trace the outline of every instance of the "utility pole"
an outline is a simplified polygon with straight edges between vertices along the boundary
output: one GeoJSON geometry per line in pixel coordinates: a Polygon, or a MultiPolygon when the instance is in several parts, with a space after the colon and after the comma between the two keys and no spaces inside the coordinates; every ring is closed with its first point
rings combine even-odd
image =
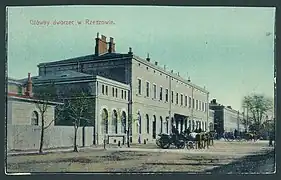
{"type": "Polygon", "coordinates": [[[191,85],[192,89],[192,93],[191,98],[192,96],[191,101],[191,116],[192,128],[192,132],[194,130],[193,126],[194,127],[193,112],[194,102],[193,92],[194,94],[194,87],[192,86],[191,85]]]}
{"type": "Polygon", "coordinates": [[[242,116],[243,120],[243,124],[245,128],[245,123],[244,125],[245,121],[245,107],[243,107],[243,115],[242,113],[243,117],[242,116]]]}
{"type": "Polygon", "coordinates": [[[248,133],[249,120],[248,117],[248,106],[247,104],[247,109],[245,110],[247,110],[246,123],[246,129],[248,133]]]}
{"type": "Polygon", "coordinates": [[[239,133],[240,131],[240,116],[239,118],[240,114],[238,110],[237,119],[237,124],[238,122],[237,127],[239,133]]]}

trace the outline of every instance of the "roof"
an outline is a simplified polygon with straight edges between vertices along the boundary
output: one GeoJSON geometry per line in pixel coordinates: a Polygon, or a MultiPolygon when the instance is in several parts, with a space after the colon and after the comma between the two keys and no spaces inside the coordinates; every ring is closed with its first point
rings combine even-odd
{"type": "Polygon", "coordinates": [[[11,78],[8,77],[8,83],[12,84],[23,85],[23,82],[20,81],[15,79],[11,78]]]}
{"type": "Polygon", "coordinates": [[[142,58],[135,55],[133,55],[134,59],[143,63],[146,65],[147,65],[154,68],[155,69],[156,69],[167,75],[169,75],[169,76],[190,86],[207,94],[210,92],[206,90],[206,89],[199,86],[191,82],[190,82],[182,77],[173,73],[168,71],[161,67],[152,63],[153,62],[147,62],[149,61],[145,60],[142,58]]]}
{"type": "Polygon", "coordinates": [[[52,65],[56,65],[68,63],[73,63],[89,61],[103,60],[108,59],[117,58],[121,58],[132,57],[132,55],[119,53],[104,53],[106,54],[98,55],[93,54],[84,56],[76,57],[68,59],[55,61],[50,62],[46,63],[40,63],[38,66],[38,67],[46,65],[47,66],[52,65]]]}
{"type": "MultiPolygon", "coordinates": [[[[55,74],[50,74],[42,76],[37,76],[31,77],[32,81],[37,81],[54,80],[64,80],[74,78],[80,78],[93,77],[93,75],[83,73],[75,71],[69,70],[65,70],[67,71],[59,71],[55,74]]],[[[19,81],[23,83],[27,81],[27,78],[23,79],[22,79],[19,81]]]]}
{"type": "MultiPolygon", "coordinates": [[[[36,99],[36,98],[24,95],[20,95],[13,93],[8,92],[7,97],[8,95],[8,98],[20,100],[32,102],[43,102],[43,100],[36,99]]],[[[50,101],[49,100],[48,104],[55,105],[63,104],[64,103],[50,101]]]]}

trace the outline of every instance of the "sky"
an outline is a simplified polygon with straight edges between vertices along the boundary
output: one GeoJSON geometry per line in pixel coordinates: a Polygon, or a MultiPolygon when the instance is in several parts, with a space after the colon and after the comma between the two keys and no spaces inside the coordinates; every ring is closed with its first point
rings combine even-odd
{"type": "Polygon", "coordinates": [[[210,93],[210,100],[215,97],[220,104],[229,105],[238,110],[242,110],[241,105],[243,97],[252,93],[259,93],[273,98],[274,33],[275,8],[262,8],[208,7],[170,7],[144,6],[140,7],[134,6],[55,6],[51,7],[7,7],[7,72],[9,77],[18,79],[26,77],[29,71],[33,76],[38,75],[37,65],[40,63],[66,59],[85,55],[94,54],[96,32],[113,37],[116,44],[116,51],[120,53],[127,53],[130,46],[135,55],[146,58],[148,52],[152,61],[157,61],[160,66],[166,65],[167,69],[179,72],[181,76],[187,79],[189,75],[192,82],[207,89],[210,93]],[[93,21],[97,20],[115,22],[110,24],[101,25],[85,23],[87,19],[93,21]],[[73,24],[53,25],[53,21],[73,21],[73,24]],[[36,25],[37,21],[50,23],[49,25],[45,24],[36,25]]]}

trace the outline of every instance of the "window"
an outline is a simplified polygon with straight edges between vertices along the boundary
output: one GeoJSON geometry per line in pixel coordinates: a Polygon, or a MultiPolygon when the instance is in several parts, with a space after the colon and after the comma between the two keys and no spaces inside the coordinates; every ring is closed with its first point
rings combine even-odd
{"type": "Polygon", "coordinates": [[[127,91],[125,89],[124,94],[124,99],[127,99],[127,96],[126,98],[127,94],[127,91]]]}
{"type": "Polygon", "coordinates": [[[207,103],[205,103],[205,112],[207,112],[208,108],[207,107],[207,103]]]}
{"type": "Polygon", "coordinates": [[[185,96],[185,106],[187,106],[187,96],[185,96]]]}
{"type": "Polygon", "coordinates": [[[142,91],[141,92],[142,87],[141,89],[142,86],[141,83],[142,85],[141,79],[138,79],[138,94],[141,95],[142,91]]]}
{"type": "Polygon", "coordinates": [[[172,90],[171,95],[171,103],[173,103],[174,96],[174,92],[172,90]]]}
{"type": "Polygon", "coordinates": [[[191,97],[189,97],[189,103],[188,101],[189,107],[190,109],[191,107],[191,97]]]}
{"type": "Polygon", "coordinates": [[[183,94],[181,94],[181,106],[183,106],[183,94]]]}
{"type": "Polygon", "coordinates": [[[118,89],[116,87],[115,92],[115,96],[118,97],[118,89]]]}
{"type": "Polygon", "coordinates": [[[112,87],[112,95],[114,98],[114,94],[115,90],[114,92],[114,87],[112,87]]]}
{"type": "Polygon", "coordinates": [[[102,87],[102,94],[105,94],[105,88],[103,84],[102,87]]]}
{"type": "Polygon", "coordinates": [[[149,117],[147,113],[146,116],[147,124],[146,122],[147,127],[146,125],[147,129],[146,127],[148,135],[149,133],[149,117]]]}
{"type": "Polygon", "coordinates": [[[195,101],[193,97],[192,99],[192,106],[193,110],[195,107],[195,101]]]}
{"type": "Polygon", "coordinates": [[[199,105],[198,110],[202,111],[201,110],[201,101],[199,99],[198,103],[199,101],[199,105]]]}
{"type": "MultiPolygon", "coordinates": [[[[141,125],[142,122],[140,113],[138,113],[138,121],[139,129],[139,133],[140,135],[142,133],[141,129],[142,131],[142,125],[141,127],[142,123],[141,125]]],[[[131,133],[131,130],[130,131],[131,133]]]]}
{"type": "Polygon", "coordinates": [[[108,86],[104,87],[106,88],[105,91],[106,95],[108,95],[108,86]]]}
{"type": "Polygon", "coordinates": [[[196,110],[198,110],[198,100],[196,100],[196,110]]]}
{"type": "Polygon", "coordinates": [[[176,93],[176,104],[178,104],[178,93],[176,93]]]}
{"type": "Polygon", "coordinates": [[[163,92],[163,88],[161,86],[160,88],[160,98],[161,102],[163,98],[162,96],[163,92]]]}
{"type": "Polygon", "coordinates": [[[148,82],[146,82],[146,97],[149,97],[150,95],[149,91],[150,89],[150,83],[148,82]]]}
{"type": "Polygon", "coordinates": [[[124,92],[125,91],[121,90],[121,97],[123,100],[124,96],[124,92]]]}
{"type": "Polygon", "coordinates": [[[160,133],[163,133],[163,120],[161,115],[160,118],[160,133]]]}
{"type": "Polygon", "coordinates": [[[204,108],[204,104],[206,103],[202,102],[202,109],[203,113],[205,111],[204,108]]]}
{"type": "Polygon", "coordinates": [[[156,84],[153,84],[153,98],[156,99],[157,97],[157,88],[156,84]]]}
{"type": "Polygon", "coordinates": [[[39,120],[39,116],[37,112],[35,111],[33,111],[31,119],[31,125],[38,125],[39,120]]]}
{"type": "Polygon", "coordinates": [[[166,91],[165,98],[166,96],[165,101],[168,102],[168,98],[169,90],[167,88],[166,91]]]}

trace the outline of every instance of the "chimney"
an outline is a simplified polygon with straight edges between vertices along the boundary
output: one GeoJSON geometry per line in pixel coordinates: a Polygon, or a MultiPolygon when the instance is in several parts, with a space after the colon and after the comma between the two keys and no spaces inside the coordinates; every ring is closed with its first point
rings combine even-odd
{"type": "Polygon", "coordinates": [[[180,73],[178,71],[177,75],[180,76],[180,73]]]}
{"type": "Polygon", "coordinates": [[[107,45],[106,38],[103,34],[100,39],[99,37],[99,33],[97,33],[96,42],[95,51],[95,55],[99,56],[100,55],[105,53],[109,50],[107,50],[107,45]]]}
{"type": "Polygon", "coordinates": [[[28,97],[32,97],[33,93],[32,95],[32,82],[31,78],[30,73],[28,73],[28,77],[26,90],[25,95],[30,96],[28,97]]]}
{"type": "Polygon", "coordinates": [[[188,82],[191,82],[190,77],[188,77],[188,82]]]}
{"type": "Polygon", "coordinates": [[[166,65],[164,65],[164,70],[166,70],[166,65]]]}
{"type": "Polygon", "coordinates": [[[127,53],[132,55],[133,54],[132,49],[133,48],[129,47],[129,52],[127,53]]]}
{"type": "Polygon", "coordinates": [[[216,99],[212,99],[211,103],[213,104],[217,104],[216,99]]]}
{"type": "Polygon", "coordinates": [[[158,64],[157,60],[155,63],[156,67],[158,64]]]}
{"type": "Polygon", "coordinates": [[[114,40],[111,36],[110,38],[110,42],[108,43],[109,45],[108,52],[111,53],[115,53],[115,45],[114,40]]]}
{"type": "Polygon", "coordinates": [[[171,73],[173,73],[173,70],[171,70],[171,73]]]}
{"type": "Polygon", "coordinates": [[[147,52],[147,57],[146,59],[149,63],[150,61],[149,52],[148,54],[147,52]]]}

